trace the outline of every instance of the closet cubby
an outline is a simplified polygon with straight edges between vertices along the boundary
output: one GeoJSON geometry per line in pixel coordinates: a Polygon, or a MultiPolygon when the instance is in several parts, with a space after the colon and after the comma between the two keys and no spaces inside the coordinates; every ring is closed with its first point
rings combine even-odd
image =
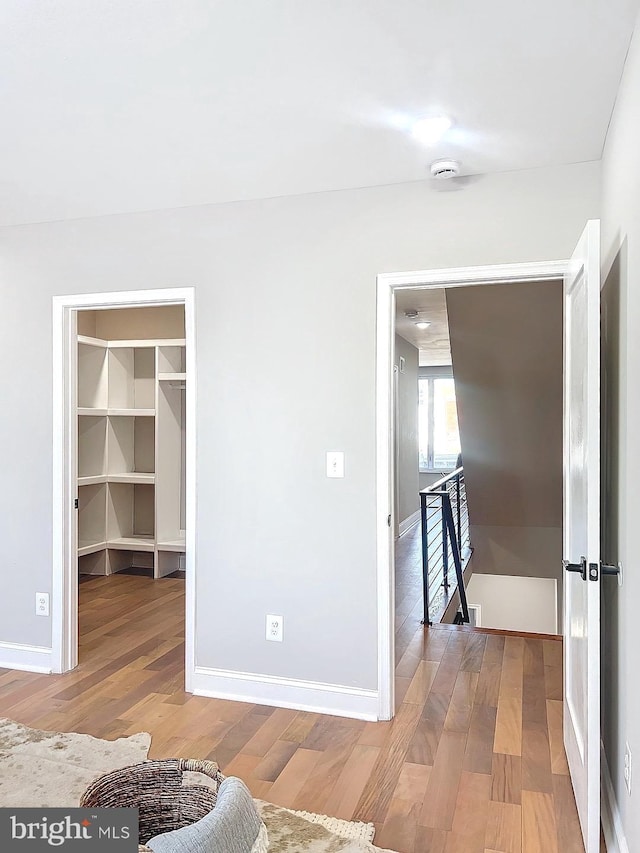
{"type": "Polygon", "coordinates": [[[78,488],[78,555],[83,556],[105,548],[106,534],[106,514],[107,484],[101,484],[83,485],[78,488]]]}
{"type": "Polygon", "coordinates": [[[181,346],[160,346],[158,349],[158,378],[161,379],[165,376],[171,378],[176,374],[185,374],[186,367],[185,364],[186,360],[185,347],[181,346]]]}
{"type": "Polygon", "coordinates": [[[107,428],[107,471],[110,482],[124,481],[153,483],[155,468],[155,421],[153,417],[119,416],[109,416],[107,428]]]}
{"type": "Polygon", "coordinates": [[[144,552],[132,550],[118,550],[109,548],[106,553],[107,573],[112,574],[127,569],[142,569],[147,576],[154,577],[154,554],[151,552],[144,552]]]}
{"type": "Polygon", "coordinates": [[[77,472],[79,480],[102,477],[106,474],[107,458],[107,416],[80,416],[78,420],[78,453],[77,472]]]}
{"type": "Polygon", "coordinates": [[[155,406],[155,347],[117,347],[108,349],[108,407],[112,410],[152,410],[155,406]]]}
{"type": "Polygon", "coordinates": [[[154,551],[154,486],[142,484],[108,483],[108,489],[106,526],[108,547],[127,550],[145,550],[154,551]]]}
{"type": "Polygon", "coordinates": [[[78,343],[77,372],[77,404],[78,408],[97,409],[106,409],[108,402],[108,352],[104,343],[96,345],[78,343]]]}
{"type": "Polygon", "coordinates": [[[79,574],[86,575],[103,575],[108,574],[107,567],[107,552],[104,548],[99,551],[94,552],[84,555],[78,557],[79,574]]]}
{"type": "Polygon", "coordinates": [[[157,448],[157,470],[156,474],[157,494],[156,504],[157,536],[159,549],[168,545],[184,550],[184,530],[182,506],[184,491],[183,475],[184,469],[184,444],[183,440],[184,406],[184,391],[179,387],[174,387],[169,383],[160,382],[157,401],[158,412],[156,438],[157,448]]]}

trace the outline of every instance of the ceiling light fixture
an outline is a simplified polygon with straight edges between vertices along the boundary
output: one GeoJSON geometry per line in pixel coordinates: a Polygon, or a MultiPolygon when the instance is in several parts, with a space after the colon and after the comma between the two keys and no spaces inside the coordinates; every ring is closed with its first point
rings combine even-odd
{"type": "Polygon", "coordinates": [[[439,141],[442,137],[451,127],[453,123],[449,117],[445,116],[437,116],[422,119],[418,121],[413,125],[412,134],[417,140],[426,145],[432,145],[439,141]]]}
{"type": "Polygon", "coordinates": [[[416,327],[421,330],[423,330],[429,327],[431,323],[427,322],[422,321],[415,323],[416,327]]]}

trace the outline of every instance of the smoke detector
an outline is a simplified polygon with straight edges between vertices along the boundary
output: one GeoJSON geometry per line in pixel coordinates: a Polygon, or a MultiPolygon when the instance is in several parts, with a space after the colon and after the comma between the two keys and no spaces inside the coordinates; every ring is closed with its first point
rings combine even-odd
{"type": "Polygon", "coordinates": [[[447,179],[457,177],[460,172],[460,165],[457,161],[449,159],[440,159],[442,160],[437,160],[432,163],[430,169],[432,177],[436,179],[447,179]]]}

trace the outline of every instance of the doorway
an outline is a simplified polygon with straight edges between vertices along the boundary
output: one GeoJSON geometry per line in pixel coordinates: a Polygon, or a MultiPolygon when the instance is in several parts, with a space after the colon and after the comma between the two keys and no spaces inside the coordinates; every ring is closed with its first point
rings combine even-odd
{"type": "Polygon", "coordinates": [[[561,280],[567,269],[567,261],[555,261],[526,264],[503,265],[380,275],[377,282],[377,362],[376,366],[377,476],[377,552],[379,719],[392,719],[395,703],[395,688],[394,677],[395,655],[394,625],[395,613],[395,568],[394,537],[389,534],[396,529],[394,485],[395,480],[394,379],[396,292],[400,290],[430,290],[448,288],[471,287],[475,285],[500,284],[561,280]]]}
{"type": "Polygon", "coordinates": [[[194,289],[181,289],[60,297],[54,299],[54,448],[54,568],[52,606],[54,671],[66,672],[78,665],[78,620],[79,576],[98,586],[117,574],[120,584],[130,575],[130,584],[151,584],[166,576],[183,577],[185,608],[185,690],[190,691],[194,671],[195,579],[195,388],[194,289]]]}

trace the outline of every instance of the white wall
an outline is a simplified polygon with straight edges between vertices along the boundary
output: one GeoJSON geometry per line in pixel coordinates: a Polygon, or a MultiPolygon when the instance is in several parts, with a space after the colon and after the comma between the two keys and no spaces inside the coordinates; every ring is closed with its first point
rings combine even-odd
{"type": "Polygon", "coordinates": [[[0,229],[0,363],[4,365],[0,441],[3,451],[0,499],[3,593],[0,599],[0,641],[50,645],[50,621],[34,616],[34,592],[51,589],[52,461],[51,297],[56,294],[194,285],[197,289],[198,422],[197,474],[198,560],[196,657],[199,665],[376,689],[375,438],[375,274],[388,271],[564,258],[570,254],[587,218],[599,216],[599,163],[485,176],[458,190],[438,191],[429,182],[0,229]],[[325,478],[325,450],[344,449],[347,475],[343,481],[325,478]],[[264,640],[265,613],[284,614],[285,643],[269,643],[264,640]]]}
{"type": "Polygon", "coordinates": [[[419,490],[418,429],[418,368],[419,352],[417,348],[398,335],[395,335],[395,364],[398,369],[397,378],[397,422],[396,426],[397,470],[396,523],[398,527],[416,513],[420,508],[419,490]],[[404,372],[400,372],[400,358],[404,358],[404,372]]]}
{"type": "Polygon", "coordinates": [[[620,589],[613,578],[603,579],[602,646],[602,713],[605,750],[628,850],[640,850],[640,737],[640,682],[638,678],[638,630],[640,598],[640,576],[637,570],[637,533],[640,508],[640,388],[638,381],[640,357],[640,162],[640,33],[637,28],[629,53],[604,152],[603,171],[602,245],[603,249],[603,393],[605,417],[603,424],[603,531],[602,556],[608,562],[622,561],[624,568],[624,584],[620,589]],[[625,742],[630,745],[635,776],[630,797],[624,785],[623,772],[625,742]]]}
{"type": "Polygon", "coordinates": [[[474,573],[467,586],[467,600],[469,605],[481,605],[481,626],[485,628],[552,634],[557,633],[557,623],[556,580],[549,578],[525,577],[479,574],[474,573]]]}

